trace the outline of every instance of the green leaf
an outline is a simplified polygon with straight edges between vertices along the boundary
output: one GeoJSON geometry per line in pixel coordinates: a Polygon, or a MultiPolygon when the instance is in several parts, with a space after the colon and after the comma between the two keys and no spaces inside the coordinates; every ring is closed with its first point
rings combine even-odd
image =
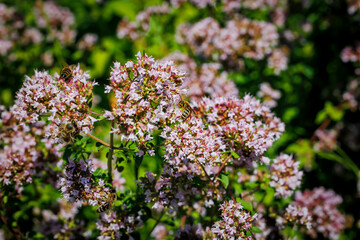
{"type": "Polygon", "coordinates": [[[325,120],[327,116],[327,114],[324,108],[323,110],[319,111],[316,117],[315,122],[317,124],[319,124],[325,120]]]}
{"type": "Polygon", "coordinates": [[[243,209],[253,212],[253,208],[250,202],[240,199],[240,201],[241,205],[245,208],[243,209]]]}
{"type": "Polygon", "coordinates": [[[254,233],[262,233],[262,231],[259,227],[255,226],[251,228],[251,231],[254,233]]]}
{"type": "Polygon", "coordinates": [[[252,189],[258,186],[258,183],[256,182],[246,182],[244,183],[245,187],[252,189]]]}
{"type": "Polygon", "coordinates": [[[88,137],[86,137],[78,136],[81,137],[80,140],[76,141],[76,145],[79,146],[80,146],[86,142],[88,142],[86,141],[90,138],[88,137]]]}
{"type": "Polygon", "coordinates": [[[98,177],[103,178],[105,174],[103,169],[101,168],[97,168],[93,174],[94,177],[98,177]]]}
{"type": "Polygon", "coordinates": [[[40,238],[38,239],[43,239],[46,237],[44,235],[38,232],[32,237],[35,239],[40,238]]]}
{"type": "Polygon", "coordinates": [[[335,121],[339,121],[343,118],[344,112],[340,109],[334,106],[333,105],[331,102],[326,102],[325,105],[324,109],[319,112],[316,118],[315,122],[318,124],[322,123],[328,116],[331,120],[335,121]]]}
{"type": "Polygon", "coordinates": [[[236,152],[232,151],[231,150],[231,154],[234,158],[238,159],[239,157],[239,156],[236,152]]]}
{"type": "Polygon", "coordinates": [[[293,119],[297,116],[298,116],[299,112],[299,109],[296,107],[291,107],[287,109],[286,109],[283,115],[282,120],[286,123],[290,122],[293,119]]]}
{"type": "Polygon", "coordinates": [[[224,185],[224,186],[226,190],[229,184],[229,177],[227,175],[223,174],[221,174],[221,178],[219,179],[224,185]]]}
{"type": "Polygon", "coordinates": [[[64,155],[63,153],[63,158],[64,160],[68,160],[72,153],[71,147],[68,145],[65,150],[64,155]]]}

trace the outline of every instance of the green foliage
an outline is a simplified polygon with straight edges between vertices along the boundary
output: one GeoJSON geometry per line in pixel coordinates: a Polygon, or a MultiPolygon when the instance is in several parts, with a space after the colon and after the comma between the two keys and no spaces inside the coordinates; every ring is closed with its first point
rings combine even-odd
{"type": "Polygon", "coordinates": [[[219,179],[224,185],[224,187],[226,190],[229,184],[229,177],[226,175],[225,174],[221,174],[219,179]]]}
{"type": "Polygon", "coordinates": [[[328,116],[331,120],[335,121],[339,121],[343,118],[344,112],[340,109],[334,106],[333,106],[331,102],[325,102],[325,106],[323,110],[319,112],[316,118],[315,123],[319,124],[319,123],[323,122],[328,116]]]}

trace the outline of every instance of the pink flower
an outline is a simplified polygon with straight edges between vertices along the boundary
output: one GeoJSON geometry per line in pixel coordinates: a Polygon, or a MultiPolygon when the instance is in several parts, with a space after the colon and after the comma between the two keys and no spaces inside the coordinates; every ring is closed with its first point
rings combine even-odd
{"type": "Polygon", "coordinates": [[[258,97],[262,98],[263,102],[263,104],[269,107],[270,108],[276,107],[277,105],[277,100],[279,100],[281,96],[281,94],[279,90],[276,90],[271,87],[269,83],[265,82],[260,84],[260,90],[257,94],[258,97]]]}
{"type": "Polygon", "coordinates": [[[228,74],[224,71],[220,72],[221,64],[215,63],[203,64],[199,69],[194,61],[186,55],[179,52],[176,52],[172,55],[162,60],[171,60],[175,62],[180,70],[186,72],[186,77],[183,85],[187,90],[188,88],[187,95],[191,100],[198,102],[204,97],[214,98],[217,97],[237,97],[239,93],[233,81],[228,80],[228,74]]]}
{"type": "Polygon", "coordinates": [[[252,227],[252,223],[256,218],[256,214],[253,216],[243,209],[241,204],[232,200],[228,201],[225,201],[220,207],[222,219],[218,221],[212,226],[211,231],[215,235],[217,239],[252,239],[252,237],[246,235],[246,231],[252,227]]]}
{"type": "Polygon", "coordinates": [[[291,196],[294,190],[301,185],[301,181],[303,174],[303,172],[299,170],[299,162],[294,161],[291,155],[282,154],[276,158],[271,165],[270,172],[271,177],[270,186],[274,188],[276,192],[275,196],[287,197],[291,196]]]}
{"type": "Polygon", "coordinates": [[[211,125],[218,134],[223,137],[226,146],[226,150],[236,151],[240,158],[236,159],[232,158],[233,163],[237,165],[243,162],[249,164],[253,161],[258,161],[269,147],[272,146],[273,142],[278,139],[284,130],[284,124],[270,112],[268,107],[261,105],[259,101],[247,94],[243,99],[231,98],[216,98],[212,100],[206,98],[199,102],[197,109],[197,113],[207,124],[211,125]]]}
{"type": "Polygon", "coordinates": [[[180,114],[175,105],[178,102],[183,91],[181,87],[184,78],[183,73],[176,70],[172,64],[168,62],[163,64],[155,61],[152,57],[141,56],[140,51],[137,55],[137,62],[127,62],[125,66],[115,62],[110,78],[110,85],[115,94],[116,101],[112,107],[112,114],[106,112],[106,116],[110,119],[116,119],[118,123],[116,132],[121,136],[123,140],[129,140],[139,142],[141,145],[152,139],[150,135],[155,128],[161,128],[168,124],[169,119],[173,119],[176,111],[180,114]]]}
{"type": "Polygon", "coordinates": [[[119,39],[124,38],[126,37],[131,39],[132,40],[136,40],[140,38],[141,37],[143,37],[148,30],[150,26],[150,17],[154,15],[160,15],[169,13],[170,9],[169,8],[168,3],[164,3],[164,4],[156,6],[152,6],[148,7],[143,11],[138,13],[136,17],[136,21],[132,22],[129,22],[129,21],[125,19],[119,22],[117,30],[117,35],[119,39]]]}
{"type": "Polygon", "coordinates": [[[193,25],[180,25],[177,30],[177,34],[176,38],[179,43],[188,45],[195,54],[200,55],[216,60],[225,61],[231,68],[240,68],[241,64],[237,59],[240,57],[249,58],[257,60],[263,59],[267,55],[271,53],[273,47],[277,45],[279,36],[276,29],[275,25],[267,22],[252,20],[245,18],[240,18],[236,17],[227,22],[225,27],[221,28],[219,23],[214,18],[206,18],[193,25]]]}
{"type": "MultiPolygon", "coordinates": [[[[201,201],[201,206],[204,206],[204,202],[208,202],[208,208],[214,205],[214,199],[220,199],[219,193],[215,193],[214,190],[207,180],[202,179],[198,176],[194,176],[192,172],[194,171],[191,166],[184,166],[181,172],[176,171],[166,164],[163,171],[159,177],[151,172],[147,172],[146,176],[140,178],[139,184],[144,191],[146,201],[144,202],[153,204],[152,209],[161,210],[168,207],[170,212],[176,211],[184,206],[193,205],[199,195],[205,201],[201,201]]],[[[220,189],[220,193],[224,194],[224,190],[220,189]]]]}
{"type": "Polygon", "coordinates": [[[337,139],[338,131],[334,129],[330,130],[325,130],[319,129],[315,131],[315,135],[317,136],[318,140],[319,141],[315,143],[314,148],[317,151],[333,151],[337,146],[337,139]]]}
{"type": "Polygon", "coordinates": [[[62,141],[62,137],[60,133],[68,122],[74,125],[74,129],[77,133],[81,132],[88,133],[94,126],[95,119],[90,116],[91,113],[89,103],[92,98],[92,88],[98,83],[87,81],[90,77],[88,73],[81,70],[78,65],[72,72],[72,77],[67,83],[56,74],[54,78],[45,71],[41,72],[35,71],[35,75],[31,77],[26,76],[25,81],[22,87],[18,92],[15,102],[14,110],[17,118],[21,121],[37,122],[44,114],[51,113],[49,118],[52,122],[47,129],[46,135],[51,138],[56,142],[62,141]]]}
{"type": "Polygon", "coordinates": [[[195,175],[201,175],[205,174],[203,171],[203,167],[208,166],[214,166],[221,165],[224,160],[221,156],[221,153],[225,147],[222,142],[221,138],[217,136],[216,132],[212,130],[211,126],[207,130],[200,119],[192,118],[188,121],[184,122],[179,125],[175,125],[172,127],[167,128],[161,133],[161,137],[165,139],[166,152],[164,157],[168,164],[179,171],[187,171],[195,175]],[[184,167],[189,164],[193,166],[193,171],[184,167]]]}
{"type": "Polygon", "coordinates": [[[316,188],[311,191],[307,190],[302,193],[301,192],[297,192],[293,203],[288,206],[285,216],[287,220],[296,223],[302,224],[307,226],[306,233],[313,238],[317,238],[317,234],[320,233],[326,238],[337,239],[339,235],[345,226],[345,217],[336,209],[338,205],[342,203],[342,198],[331,190],[326,190],[322,187],[316,188]]]}
{"type": "Polygon", "coordinates": [[[280,73],[281,72],[287,69],[288,63],[288,59],[287,55],[288,49],[283,50],[285,49],[277,48],[279,49],[273,49],[268,59],[268,67],[273,69],[275,74],[275,75],[279,75],[280,73]]]}
{"type": "Polygon", "coordinates": [[[43,179],[43,180],[54,184],[54,180],[57,176],[50,167],[51,165],[55,165],[59,159],[61,153],[58,152],[62,146],[60,145],[56,146],[48,142],[44,135],[44,131],[45,127],[43,122],[38,122],[31,125],[30,127],[24,123],[20,123],[16,118],[12,106],[8,112],[3,106],[0,106],[0,160],[0,181],[5,185],[9,185],[15,182],[15,189],[20,193],[24,184],[31,183],[33,178],[39,174],[43,179]],[[46,169],[50,176],[46,174],[40,174],[46,169]]]}
{"type": "Polygon", "coordinates": [[[69,163],[65,165],[64,170],[64,177],[59,178],[59,187],[61,190],[63,197],[70,202],[87,202],[93,206],[97,205],[101,205],[105,202],[107,197],[110,193],[110,189],[107,187],[102,187],[104,181],[100,179],[97,183],[92,176],[94,168],[90,159],[85,160],[80,160],[80,162],[77,162],[73,159],[69,159],[69,163]]]}

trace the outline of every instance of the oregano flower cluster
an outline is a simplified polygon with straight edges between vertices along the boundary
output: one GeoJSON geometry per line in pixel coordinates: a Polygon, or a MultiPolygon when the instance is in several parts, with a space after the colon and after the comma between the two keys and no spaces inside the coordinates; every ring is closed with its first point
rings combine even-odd
{"type": "MultiPolygon", "coordinates": [[[[282,154],[272,160],[266,156],[267,151],[285,130],[284,123],[271,112],[270,108],[248,94],[241,98],[237,97],[237,91],[226,91],[226,74],[218,75],[220,68],[218,64],[203,64],[199,75],[188,75],[180,70],[170,61],[158,61],[139,52],[134,60],[123,63],[115,62],[110,72],[109,85],[105,86],[105,93],[109,95],[111,108],[96,114],[91,107],[95,83],[89,73],[78,66],[71,68],[70,77],[65,79],[57,73],[52,76],[46,71],[36,71],[33,76],[25,78],[24,84],[17,94],[14,106],[8,111],[1,107],[0,136],[1,151],[0,184],[8,189],[14,183],[19,194],[23,185],[29,184],[39,171],[46,169],[43,161],[52,161],[56,174],[57,189],[63,200],[57,203],[61,209],[59,214],[45,211],[34,214],[45,221],[38,226],[41,233],[51,234],[59,238],[73,230],[85,228],[85,224],[75,217],[87,208],[99,217],[93,228],[98,235],[98,239],[136,238],[151,218],[155,220],[154,232],[147,235],[157,237],[173,234],[178,239],[186,238],[205,239],[253,239],[257,236],[270,236],[272,230],[281,231],[287,224],[306,225],[308,235],[315,237],[321,232],[325,237],[335,238],[344,227],[344,216],[335,208],[342,200],[333,193],[320,189],[298,193],[292,202],[293,192],[300,187],[303,174],[299,165],[292,155],[282,154]],[[176,229],[171,230],[157,225],[163,217],[180,219],[176,229]],[[94,136],[95,121],[102,130],[108,126],[110,137],[104,140],[94,136]],[[278,201],[285,211],[267,207],[266,199],[288,198],[284,202],[278,201]],[[209,88],[196,94],[186,88],[196,86],[197,77],[209,88]],[[128,179],[133,173],[134,187],[128,179]],[[107,164],[96,158],[106,157],[107,164]],[[65,136],[71,136],[71,141],[65,141],[65,136]],[[75,228],[70,224],[78,224],[75,228]]],[[[184,70],[197,69],[196,64],[183,58],[184,70]]],[[[95,233],[78,230],[78,234],[89,237],[95,233]]]]}
{"type": "Polygon", "coordinates": [[[89,81],[90,75],[78,66],[72,70],[70,81],[66,82],[56,72],[53,77],[45,71],[35,71],[35,75],[30,77],[26,76],[23,86],[18,92],[13,110],[18,121],[27,121],[31,123],[39,121],[42,116],[47,116],[51,123],[45,135],[51,137],[54,142],[62,142],[61,132],[67,122],[73,122],[77,132],[89,133],[94,127],[94,122],[98,121],[91,115],[91,101],[93,96],[92,89],[97,83],[94,81],[89,81]]]}

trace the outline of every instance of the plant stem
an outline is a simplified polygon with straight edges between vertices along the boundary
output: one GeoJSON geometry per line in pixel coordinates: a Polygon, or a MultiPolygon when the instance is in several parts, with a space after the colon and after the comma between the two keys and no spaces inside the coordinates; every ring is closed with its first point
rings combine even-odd
{"type": "Polygon", "coordinates": [[[231,157],[232,156],[231,153],[225,161],[220,168],[218,172],[214,177],[212,180],[212,182],[216,179],[226,164],[231,157]]]}
{"type": "Polygon", "coordinates": [[[351,170],[354,172],[358,179],[360,178],[359,168],[357,166],[347,154],[339,147],[337,147],[336,150],[338,153],[343,159],[345,163],[342,164],[345,165],[351,170]]]}
{"type": "MultiPolygon", "coordinates": [[[[109,143],[107,143],[100,139],[88,133],[86,135],[98,142],[99,142],[105,146],[109,148],[115,149],[118,150],[130,151],[134,151],[133,149],[118,147],[111,146],[113,147],[111,147],[109,143]]],[[[113,134],[112,132],[111,134],[113,134]]]]}
{"type": "Polygon", "coordinates": [[[254,239],[255,240],[256,240],[256,239],[252,231],[249,229],[250,234],[251,234],[254,239]]]}
{"type": "MultiPolygon", "coordinates": [[[[110,143],[108,155],[108,182],[111,183],[112,183],[112,164],[113,148],[113,139],[114,135],[112,131],[110,134],[110,143]]],[[[111,130],[113,129],[114,125],[114,121],[112,121],[111,124],[111,130]]]]}
{"type": "Polygon", "coordinates": [[[0,218],[12,233],[17,240],[19,240],[24,237],[21,232],[17,229],[15,229],[10,225],[12,224],[9,224],[4,216],[0,213],[0,218]]]}
{"type": "Polygon", "coordinates": [[[99,142],[104,145],[108,147],[109,149],[110,147],[110,145],[102,140],[88,133],[86,135],[95,140],[98,142],[99,142]]]}

